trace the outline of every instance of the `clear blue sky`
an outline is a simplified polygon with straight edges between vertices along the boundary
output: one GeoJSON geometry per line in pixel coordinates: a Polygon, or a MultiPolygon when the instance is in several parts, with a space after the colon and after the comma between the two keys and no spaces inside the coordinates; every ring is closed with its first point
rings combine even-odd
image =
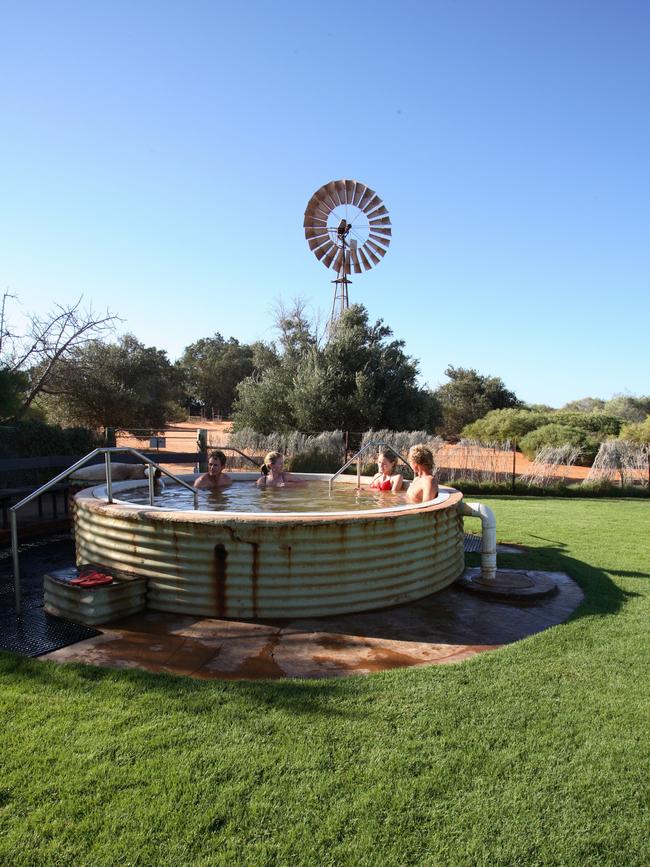
{"type": "Polygon", "coordinates": [[[499,376],[525,400],[559,405],[575,397],[650,392],[650,4],[642,0],[480,0],[330,3],[266,2],[23,2],[0,5],[0,287],[18,295],[25,309],[45,311],[53,300],[70,301],[79,295],[124,317],[123,329],[177,357],[186,344],[217,331],[244,341],[272,338],[273,304],[299,295],[327,316],[334,274],[316,260],[302,236],[305,204],[316,189],[333,178],[357,178],[377,190],[391,212],[394,242],[380,266],[355,278],[349,294],[387,322],[421,364],[423,382],[441,384],[448,363],[499,376]]]}

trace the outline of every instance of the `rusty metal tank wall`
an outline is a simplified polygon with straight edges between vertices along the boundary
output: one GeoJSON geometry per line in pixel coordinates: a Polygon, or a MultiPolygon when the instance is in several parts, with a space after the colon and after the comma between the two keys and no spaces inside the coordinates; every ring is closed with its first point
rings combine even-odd
{"type": "Polygon", "coordinates": [[[148,579],[148,606],[156,610],[215,617],[287,617],[328,615],[380,608],[420,598],[449,585],[462,573],[464,565],[462,519],[458,508],[463,496],[452,489],[445,502],[429,506],[384,510],[380,515],[349,512],[344,515],[292,516],[270,514],[169,511],[102,501],[90,490],[77,495],[75,523],[78,564],[92,563],[148,579]]]}

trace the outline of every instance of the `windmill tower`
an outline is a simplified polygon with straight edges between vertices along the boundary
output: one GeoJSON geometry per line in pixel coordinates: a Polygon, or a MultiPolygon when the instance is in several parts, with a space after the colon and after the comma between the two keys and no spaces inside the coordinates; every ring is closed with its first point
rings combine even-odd
{"type": "Polygon", "coordinates": [[[325,266],[336,271],[330,326],[334,324],[340,315],[350,305],[348,288],[352,281],[348,278],[352,272],[359,274],[379,263],[389,246],[392,232],[388,211],[377,194],[363,183],[353,180],[342,179],[325,184],[314,193],[307,205],[304,217],[305,236],[312,251],[325,266]]]}

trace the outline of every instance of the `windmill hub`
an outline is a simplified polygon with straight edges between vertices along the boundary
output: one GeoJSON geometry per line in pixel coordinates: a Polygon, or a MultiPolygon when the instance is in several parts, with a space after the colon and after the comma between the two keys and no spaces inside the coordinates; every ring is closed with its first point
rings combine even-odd
{"type": "Polygon", "coordinates": [[[305,236],[311,249],[319,260],[328,268],[333,268],[337,273],[331,318],[332,324],[349,305],[348,290],[350,272],[361,273],[379,263],[389,246],[392,232],[388,211],[381,200],[373,190],[358,181],[342,179],[323,185],[311,198],[305,211],[304,220],[305,236]]]}

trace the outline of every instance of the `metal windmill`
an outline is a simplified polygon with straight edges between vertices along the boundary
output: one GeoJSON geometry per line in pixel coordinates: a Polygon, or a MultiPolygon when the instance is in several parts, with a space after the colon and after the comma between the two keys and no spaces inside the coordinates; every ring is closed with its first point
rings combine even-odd
{"type": "Polygon", "coordinates": [[[311,249],[319,260],[328,268],[332,268],[338,273],[334,282],[334,295],[330,323],[334,323],[343,310],[349,307],[348,285],[352,282],[348,277],[352,272],[359,274],[379,263],[390,243],[392,232],[388,211],[379,197],[373,190],[359,181],[342,179],[325,184],[314,193],[307,205],[304,217],[305,236],[311,249]]]}

